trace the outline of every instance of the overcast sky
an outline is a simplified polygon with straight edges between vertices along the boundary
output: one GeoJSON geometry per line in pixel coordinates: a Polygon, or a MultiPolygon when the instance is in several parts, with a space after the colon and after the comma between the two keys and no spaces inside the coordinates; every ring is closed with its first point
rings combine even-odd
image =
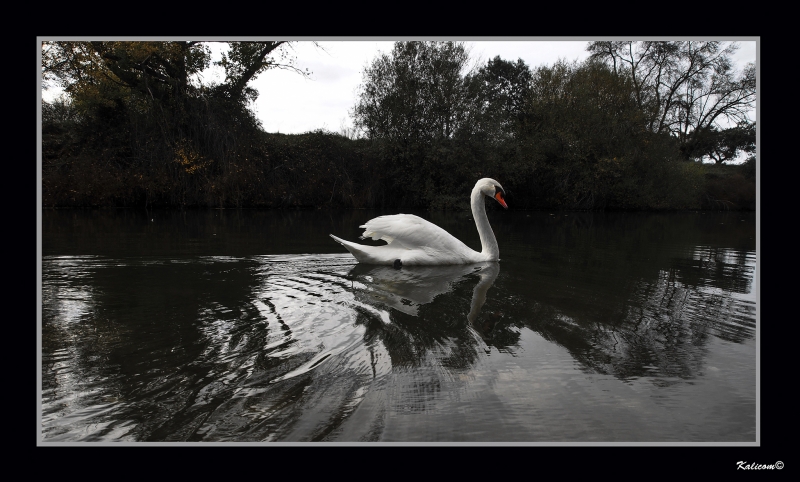
{"type": "MultiPolygon", "coordinates": [[[[266,71],[251,84],[261,93],[254,106],[265,130],[269,132],[296,133],[322,128],[338,132],[343,125],[352,126],[349,112],[356,102],[357,88],[363,81],[363,71],[381,52],[390,53],[394,45],[394,41],[325,41],[318,44],[323,48],[317,48],[310,42],[299,42],[293,46],[298,67],[311,71],[312,75],[307,79],[289,71],[266,71]]],[[[530,67],[554,63],[560,58],[570,60],[587,58],[586,41],[517,41],[483,41],[479,42],[465,42],[469,49],[471,62],[482,65],[496,56],[513,61],[521,57],[530,67]]]]}
{"type": "MultiPolygon", "coordinates": [[[[349,113],[356,100],[357,87],[363,81],[362,72],[381,52],[389,53],[395,41],[356,40],[352,41],[318,41],[321,48],[315,47],[311,41],[298,41],[291,44],[295,58],[295,66],[303,70],[307,69],[313,73],[308,79],[288,70],[269,70],[259,75],[250,85],[260,92],[258,99],[253,107],[267,132],[302,133],[321,128],[336,132],[353,125],[349,113]]],[[[582,60],[588,57],[586,47],[590,39],[574,41],[509,40],[495,41],[466,41],[472,62],[482,65],[496,56],[513,62],[520,58],[532,68],[544,65],[551,65],[559,59],[572,60],[582,60]]],[[[739,68],[756,59],[756,40],[750,41],[739,41],[740,48],[735,57],[739,68]]],[[[206,71],[204,80],[221,80],[220,68],[206,71]]],[[[211,43],[215,61],[219,59],[219,44],[211,43]]],[[[44,93],[44,99],[52,98],[53,93],[44,93]]]]}
{"type": "MultiPolygon", "coordinates": [[[[394,41],[323,41],[318,44],[323,48],[317,48],[309,40],[293,44],[297,67],[311,71],[312,75],[306,79],[295,73],[283,70],[273,70],[262,73],[252,84],[261,94],[253,107],[267,132],[300,133],[322,128],[337,132],[344,126],[353,126],[349,113],[356,100],[357,87],[363,81],[362,72],[381,52],[389,53],[393,47],[394,41]]],[[[470,51],[471,61],[482,65],[496,56],[513,62],[520,58],[532,68],[544,65],[551,65],[559,59],[572,60],[582,60],[588,57],[586,49],[589,40],[574,41],[469,41],[465,42],[470,51]]],[[[740,48],[735,57],[739,68],[756,59],[756,41],[739,41],[740,48]]]]}

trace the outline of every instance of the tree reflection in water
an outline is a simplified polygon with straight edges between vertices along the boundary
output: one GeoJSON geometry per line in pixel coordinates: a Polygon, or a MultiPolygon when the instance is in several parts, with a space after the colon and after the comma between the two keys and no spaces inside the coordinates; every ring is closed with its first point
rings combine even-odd
{"type": "MultiPolygon", "coordinates": [[[[52,244],[42,263],[42,436],[45,441],[217,441],[518,440],[638,440],[651,430],[656,440],[744,440],[754,431],[755,381],[737,375],[754,373],[755,301],[755,253],[751,229],[722,218],[728,231],[720,235],[720,217],[625,216],[522,214],[516,221],[494,226],[504,254],[501,263],[445,267],[372,267],[355,264],[347,254],[307,254],[329,246],[300,245],[296,254],[257,255],[264,232],[276,244],[300,227],[327,240],[327,232],[359,223],[352,212],[331,229],[320,213],[236,214],[219,226],[209,213],[175,215],[166,228],[128,216],[121,225],[97,212],[98,224],[75,213],[53,213],[44,235],[52,244]],[[684,391],[656,394],[675,406],[703,406],[710,398],[743,394],[731,402],[731,417],[714,426],[692,419],[689,410],[659,412],[652,396],[627,393],[606,398],[606,391],[632,386],[676,387],[684,391]],[[707,376],[710,359],[720,359],[720,343],[743,347],[741,358],[724,358],[743,368],[718,382],[707,376]],[[564,424],[578,416],[601,428],[568,430],[564,424]],[[581,387],[583,399],[561,391],[563,386],[581,387]],[[402,420],[402,414],[420,414],[430,418],[402,420]],[[446,432],[425,432],[432,427],[449,427],[446,432]],[[263,234],[255,221],[264,218],[263,234]]],[[[472,233],[446,218],[432,220],[469,244],[472,233]]]]}

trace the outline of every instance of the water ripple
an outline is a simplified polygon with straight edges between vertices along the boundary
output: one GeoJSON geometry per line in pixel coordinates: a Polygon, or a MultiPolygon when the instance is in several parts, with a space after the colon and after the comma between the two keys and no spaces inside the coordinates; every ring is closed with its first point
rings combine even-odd
{"type": "Polygon", "coordinates": [[[405,269],[357,265],[349,254],[226,255],[113,257],[93,256],[46,256],[42,264],[42,438],[47,441],[387,441],[598,440],[607,435],[613,440],[707,438],[697,420],[718,420],[729,397],[742,406],[729,411],[745,425],[730,438],[738,440],[750,433],[752,394],[749,385],[733,385],[740,373],[750,374],[755,323],[755,258],[751,252],[722,249],[695,243],[688,249],[672,249],[665,241],[636,258],[611,243],[600,249],[567,249],[574,239],[565,235],[540,250],[533,242],[507,248],[503,264],[405,269]],[[713,401],[696,415],[685,406],[701,407],[704,400],[713,401]]]}

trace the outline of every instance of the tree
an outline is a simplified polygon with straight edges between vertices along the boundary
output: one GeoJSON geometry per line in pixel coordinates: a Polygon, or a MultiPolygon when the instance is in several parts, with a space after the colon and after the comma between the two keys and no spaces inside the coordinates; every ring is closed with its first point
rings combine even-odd
{"type": "Polygon", "coordinates": [[[756,123],[742,123],[734,127],[720,130],[713,126],[708,128],[695,130],[689,135],[689,140],[684,147],[686,156],[692,158],[702,158],[707,157],[712,160],[718,165],[735,160],[741,152],[748,153],[751,157],[755,154],[756,144],[756,123]]]}
{"type": "Polygon", "coordinates": [[[381,54],[365,70],[357,101],[351,113],[357,129],[380,146],[389,176],[395,182],[386,187],[392,199],[399,199],[400,204],[424,205],[433,201],[445,199],[441,194],[463,184],[465,164],[456,160],[454,138],[467,117],[466,91],[464,77],[469,54],[461,42],[397,42],[390,54],[381,54]]]}
{"type": "Polygon", "coordinates": [[[551,67],[541,66],[533,74],[530,99],[526,109],[524,129],[520,144],[535,172],[530,189],[542,193],[547,197],[539,202],[567,205],[576,208],[593,208],[605,206],[609,193],[620,180],[625,169],[625,163],[637,148],[644,130],[640,110],[634,100],[632,82],[598,61],[588,61],[583,63],[559,61],[551,67]]]}
{"type": "Polygon", "coordinates": [[[533,200],[535,206],[557,206],[578,209],[691,207],[696,200],[697,173],[689,171],[694,165],[672,162],[680,157],[676,140],[668,134],[649,131],[648,117],[638,103],[634,81],[596,58],[583,62],[558,62],[551,66],[538,67],[533,73],[530,97],[525,109],[521,131],[516,141],[523,163],[508,173],[515,185],[536,196],[533,200]]]}
{"type": "Polygon", "coordinates": [[[264,41],[256,42],[251,41],[247,42],[229,42],[229,49],[227,53],[223,53],[222,60],[217,63],[226,69],[226,80],[221,90],[228,97],[234,99],[246,99],[253,102],[258,94],[254,89],[247,87],[248,83],[265,70],[273,68],[288,69],[305,76],[308,75],[308,71],[304,71],[294,67],[292,58],[282,46],[289,46],[290,42],[280,41],[264,41]],[[275,52],[279,57],[279,61],[270,57],[275,52]]]}
{"type": "MultiPolygon", "coordinates": [[[[212,187],[216,189],[225,182],[234,183],[243,176],[242,162],[253,158],[257,149],[254,141],[261,133],[258,121],[248,105],[258,94],[248,84],[261,73],[272,68],[288,68],[297,71],[284,47],[290,44],[284,41],[230,42],[218,65],[225,69],[226,79],[217,85],[203,84],[201,74],[211,63],[209,43],[192,41],[145,42],[80,41],[76,42],[43,42],[42,47],[42,73],[44,84],[64,87],[70,118],[69,132],[56,128],[61,110],[44,109],[48,117],[43,120],[54,136],[49,145],[70,147],[69,155],[61,155],[67,147],[61,148],[58,156],[43,156],[43,173],[63,175],[62,186],[72,183],[86,183],[94,178],[87,173],[103,171],[121,186],[132,186],[128,202],[150,202],[150,192],[164,192],[166,203],[179,204],[194,203],[212,187]],[[82,172],[84,181],[77,181],[76,172],[82,172]]],[[[89,192],[85,185],[73,186],[74,191],[89,192]]]]}
{"type": "Polygon", "coordinates": [[[428,142],[434,139],[450,138],[463,121],[464,113],[464,88],[463,75],[468,59],[468,53],[461,42],[431,42],[396,42],[391,54],[381,54],[364,72],[364,80],[360,87],[359,98],[352,112],[356,126],[370,138],[389,139],[404,143],[428,142]]]}
{"type": "Polygon", "coordinates": [[[469,136],[486,134],[490,143],[513,137],[522,119],[530,92],[532,72],[521,58],[514,62],[504,60],[497,56],[473,74],[467,76],[466,82],[468,91],[467,99],[472,103],[469,108],[470,119],[463,126],[469,136]]]}
{"type": "MultiPolygon", "coordinates": [[[[193,41],[139,42],[80,41],[76,42],[43,42],[42,69],[45,85],[60,85],[72,96],[80,95],[83,89],[105,83],[117,84],[154,99],[170,100],[197,93],[201,86],[195,81],[196,75],[210,65],[210,50],[206,42],[193,41]]],[[[238,100],[246,98],[253,99],[254,92],[246,89],[247,84],[265,70],[272,68],[288,68],[303,73],[294,67],[286,52],[281,47],[288,45],[287,41],[260,41],[256,42],[228,42],[229,49],[217,63],[226,70],[226,80],[217,91],[225,96],[238,100]],[[280,61],[269,57],[276,53],[280,56],[280,61]]]]}
{"type": "Polygon", "coordinates": [[[590,43],[587,47],[592,59],[602,60],[610,65],[613,71],[631,78],[638,106],[647,114],[647,127],[653,132],[670,134],[677,137],[681,145],[686,145],[692,132],[712,129],[722,129],[727,125],[736,125],[748,121],[756,99],[756,80],[755,67],[751,62],[740,72],[735,71],[731,57],[738,47],[734,42],[726,45],[718,41],[644,41],[640,42],[622,41],[601,41],[590,43]]]}

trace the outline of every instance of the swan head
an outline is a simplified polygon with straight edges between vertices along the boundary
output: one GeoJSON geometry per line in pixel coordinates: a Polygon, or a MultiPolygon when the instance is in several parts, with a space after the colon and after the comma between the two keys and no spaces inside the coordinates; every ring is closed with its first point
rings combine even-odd
{"type": "Polygon", "coordinates": [[[502,206],[506,209],[509,209],[505,201],[505,192],[501,185],[496,181],[490,178],[483,178],[477,182],[474,189],[476,189],[486,196],[494,199],[502,206]]]}

